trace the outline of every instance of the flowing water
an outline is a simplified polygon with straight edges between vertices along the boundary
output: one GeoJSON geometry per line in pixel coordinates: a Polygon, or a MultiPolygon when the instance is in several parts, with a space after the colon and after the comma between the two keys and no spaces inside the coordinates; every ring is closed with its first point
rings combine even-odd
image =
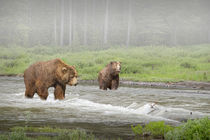
{"type": "Polygon", "coordinates": [[[110,137],[115,136],[128,137],[132,135],[130,125],[139,123],[143,124],[152,121],[165,121],[167,124],[178,125],[184,120],[192,118],[198,118],[206,116],[210,116],[210,91],[200,90],[181,90],[141,88],[127,87],[121,87],[117,90],[113,91],[100,91],[97,85],[79,85],[75,87],[67,86],[66,93],[66,97],[63,101],[54,100],[53,88],[49,88],[49,95],[46,101],[40,99],[36,93],[33,99],[27,99],[24,95],[25,87],[22,77],[0,77],[0,131],[6,131],[10,128],[16,126],[23,126],[27,125],[34,126],[57,126],[67,128],[78,128],[93,132],[93,133],[110,137]]]}

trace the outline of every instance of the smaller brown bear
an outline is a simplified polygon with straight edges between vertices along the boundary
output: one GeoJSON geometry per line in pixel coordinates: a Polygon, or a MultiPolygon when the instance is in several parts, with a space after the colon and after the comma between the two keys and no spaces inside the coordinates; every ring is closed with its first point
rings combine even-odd
{"type": "Polygon", "coordinates": [[[108,90],[106,89],[108,88],[112,90],[116,90],[118,88],[119,84],[119,75],[121,68],[121,63],[117,61],[112,61],[114,62],[111,62],[104,68],[100,71],[98,76],[99,88],[104,90],[108,90]]]}
{"type": "Polygon", "coordinates": [[[25,92],[25,96],[29,98],[33,98],[34,94],[37,93],[41,99],[42,99],[46,100],[48,96],[48,88],[50,87],[54,87],[55,89],[54,93],[55,99],[63,99],[65,98],[65,94],[66,84],[71,85],[77,85],[77,73],[74,67],[66,64],[61,60],[59,59],[53,59],[55,60],[51,60],[43,62],[38,62],[32,65],[24,71],[24,81],[26,89],[25,92]]]}

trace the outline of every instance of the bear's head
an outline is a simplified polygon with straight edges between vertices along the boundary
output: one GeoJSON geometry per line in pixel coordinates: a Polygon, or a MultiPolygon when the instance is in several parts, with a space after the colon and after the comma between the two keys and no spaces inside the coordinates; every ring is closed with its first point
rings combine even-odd
{"type": "Polygon", "coordinates": [[[112,73],[115,74],[119,74],[121,70],[121,62],[117,61],[113,61],[111,62],[110,62],[112,70],[112,73]]]}
{"type": "Polygon", "coordinates": [[[74,66],[63,66],[61,69],[61,81],[65,84],[69,84],[67,85],[74,86],[72,85],[76,86],[78,84],[77,80],[77,76],[78,76],[77,72],[74,66]]]}

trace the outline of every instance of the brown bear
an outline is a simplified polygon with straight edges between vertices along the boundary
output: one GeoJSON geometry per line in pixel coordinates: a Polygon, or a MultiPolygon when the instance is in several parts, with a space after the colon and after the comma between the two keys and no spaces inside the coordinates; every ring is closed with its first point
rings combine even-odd
{"type": "Polygon", "coordinates": [[[59,99],[60,100],[65,98],[65,94],[66,84],[71,85],[77,85],[77,72],[73,66],[70,66],[64,63],[62,60],[58,59],[53,59],[55,60],[51,60],[43,62],[38,62],[28,67],[24,72],[24,81],[26,89],[25,92],[25,96],[29,98],[33,98],[34,94],[37,93],[41,99],[42,99],[46,100],[48,96],[48,89],[49,87],[53,87],[55,88],[54,95],[55,99],[59,99]]]}
{"type": "Polygon", "coordinates": [[[119,84],[119,75],[121,68],[121,63],[116,61],[112,61],[114,62],[111,62],[104,68],[100,71],[98,76],[99,88],[104,90],[108,90],[106,89],[108,88],[112,90],[116,90],[118,88],[119,84]]]}

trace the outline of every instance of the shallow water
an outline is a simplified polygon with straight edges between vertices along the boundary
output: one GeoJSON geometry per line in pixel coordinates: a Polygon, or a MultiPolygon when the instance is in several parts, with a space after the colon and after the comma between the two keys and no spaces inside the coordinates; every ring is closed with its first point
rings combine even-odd
{"type": "Polygon", "coordinates": [[[53,88],[49,88],[49,95],[46,101],[41,100],[36,93],[33,99],[28,99],[24,97],[25,86],[24,85],[23,78],[17,77],[0,77],[0,130],[4,131],[14,126],[22,126],[26,125],[35,126],[44,126],[48,125],[69,128],[79,128],[96,133],[111,137],[116,135],[124,137],[132,135],[130,124],[147,123],[151,121],[158,121],[162,120],[169,124],[178,125],[184,120],[192,118],[197,118],[205,116],[210,116],[210,91],[200,90],[181,90],[138,88],[121,87],[117,90],[113,91],[100,91],[97,85],[79,85],[75,87],[67,86],[66,97],[63,101],[55,100],[54,101],[53,88]]]}

